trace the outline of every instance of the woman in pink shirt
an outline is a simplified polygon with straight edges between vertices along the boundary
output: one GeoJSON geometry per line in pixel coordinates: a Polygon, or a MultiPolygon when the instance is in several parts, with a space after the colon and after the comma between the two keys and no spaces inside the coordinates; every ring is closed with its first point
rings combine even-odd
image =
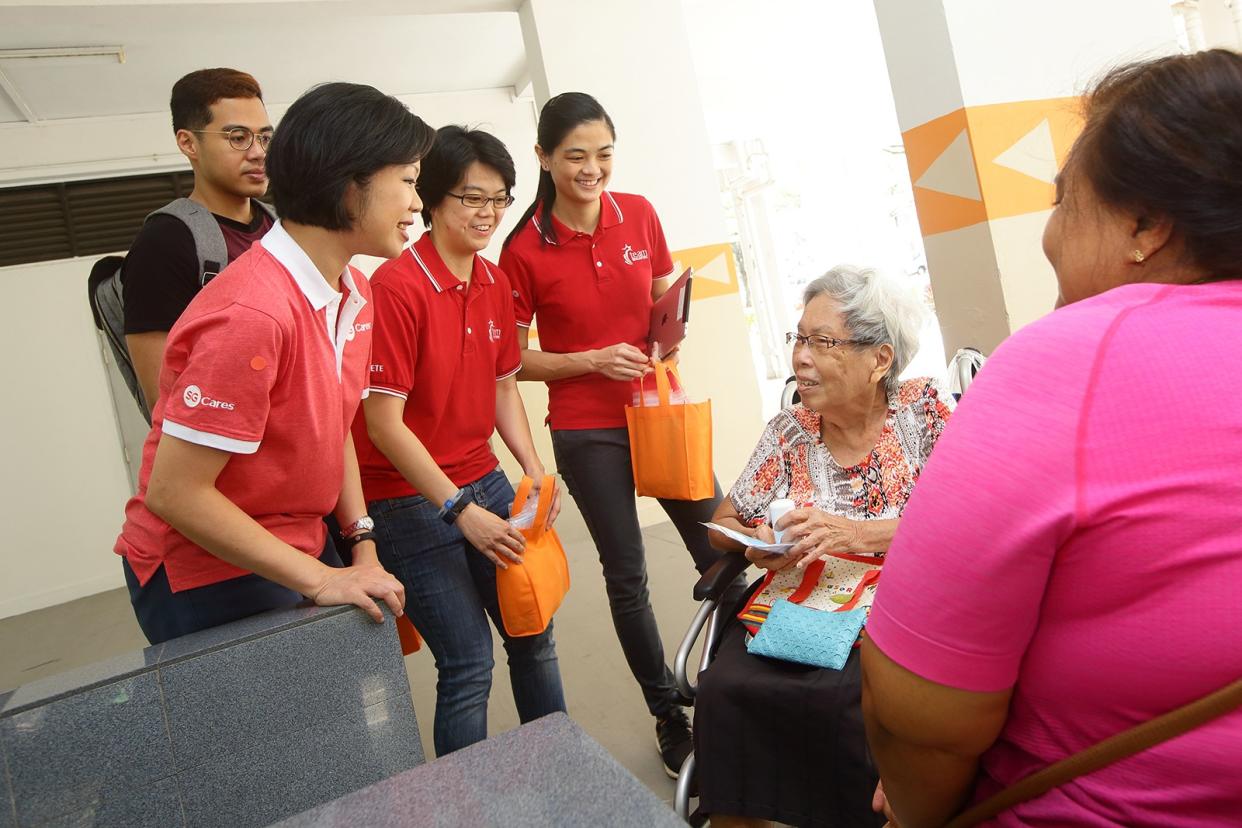
{"type": "MultiPolygon", "coordinates": [[[[1242,676],[1242,385],[1229,377],[1242,355],[1242,58],[1221,49],[1114,69],[1087,98],[1086,125],[1061,173],[1043,244],[1060,286],[1059,309],[1010,337],[972,385],[923,472],[892,545],[864,644],[864,710],[884,789],[876,798],[903,828],[941,824],[965,806],[1104,739],[1195,700],[1242,676]]],[[[1054,789],[1003,814],[990,824],[1010,826],[1216,826],[1236,823],[1242,814],[1242,711],[1235,711],[1189,733],[1054,789]]]]}

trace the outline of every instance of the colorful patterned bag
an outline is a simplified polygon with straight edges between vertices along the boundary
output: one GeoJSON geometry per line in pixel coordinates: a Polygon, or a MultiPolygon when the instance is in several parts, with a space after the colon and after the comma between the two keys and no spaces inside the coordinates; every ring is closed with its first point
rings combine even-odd
{"type": "Polygon", "coordinates": [[[864,609],[868,615],[873,602],[884,558],[880,557],[843,554],[831,554],[824,560],[817,560],[802,570],[792,567],[768,574],[758,590],[738,617],[752,635],[757,634],[775,603],[782,598],[811,609],[829,612],[845,612],[858,608],[864,609]]]}

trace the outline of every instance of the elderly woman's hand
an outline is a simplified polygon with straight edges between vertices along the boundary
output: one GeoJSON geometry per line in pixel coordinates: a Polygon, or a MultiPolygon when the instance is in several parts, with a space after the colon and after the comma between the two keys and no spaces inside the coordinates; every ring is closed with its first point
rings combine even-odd
{"type": "MultiPolygon", "coordinates": [[[[773,553],[747,546],[744,553],[747,559],[759,567],[769,570],[778,571],[792,565],[797,559],[788,553],[773,553]]],[[[753,535],[756,539],[768,544],[776,544],[774,531],[770,525],[764,523],[756,527],[753,535]]]]}
{"type": "Polygon", "coordinates": [[[815,508],[802,508],[790,512],[779,521],[777,528],[783,531],[783,541],[796,541],[788,556],[800,568],[828,554],[835,553],[857,554],[863,551],[859,523],[815,508]]]}

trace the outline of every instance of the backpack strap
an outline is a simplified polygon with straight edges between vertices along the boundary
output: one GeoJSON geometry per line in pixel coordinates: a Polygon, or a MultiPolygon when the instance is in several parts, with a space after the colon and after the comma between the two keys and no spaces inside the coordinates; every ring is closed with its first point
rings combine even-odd
{"type": "Polygon", "coordinates": [[[160,214],[169,215],[179,219],[188,227],[194,240],[199,266],[199,286],[203,286],[220,272],[228,262],[227,247],[223,233],[213,215],[206,207],[186,198],[179,198],[148,215],[147,219],[160,214]]]}
{"type": "Polygon", "coordinates": [[[278,218],[274,207],[264,202],[254,198],[251,198],[252,211],[257,208],[266,213],[273,222],[277,220],[278,218]]]}

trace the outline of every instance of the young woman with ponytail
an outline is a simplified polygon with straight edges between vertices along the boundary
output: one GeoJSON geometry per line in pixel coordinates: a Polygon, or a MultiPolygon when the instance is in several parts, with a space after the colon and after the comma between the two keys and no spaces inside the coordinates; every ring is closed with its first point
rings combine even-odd
{"type": "MultiPolygon", "coordinates": [[[[628,662],[656,721],[657,742],[667,772],[674,777],[692,746],[689,724],[667,663],[648,593],[644,548],[636,507],[624,408],[632,396],[632,382],[653,370],[646,352],[651,305],[672,283],[673,263],[658,216],[643,196],[606,191],[613,161],[616,130],[604,108],[589,94],[570,92],[551,98],[541,110],[535,149],[541,168],[536,197],[505,242],[499,264],[512,280],[523,365],[517,379],[547,382],[549,393],[549,421],[557,468],[584,517],[599,554],[615,629],[628,662]],[[540,349],[530,348],[530,327],[537,322],[540,349]]],[[[699,522],[710,519],[722,494],[717,483],[713,498],[700,501],[659,501],[685,543],[700,573],[718,558],[699,522]]]]}

